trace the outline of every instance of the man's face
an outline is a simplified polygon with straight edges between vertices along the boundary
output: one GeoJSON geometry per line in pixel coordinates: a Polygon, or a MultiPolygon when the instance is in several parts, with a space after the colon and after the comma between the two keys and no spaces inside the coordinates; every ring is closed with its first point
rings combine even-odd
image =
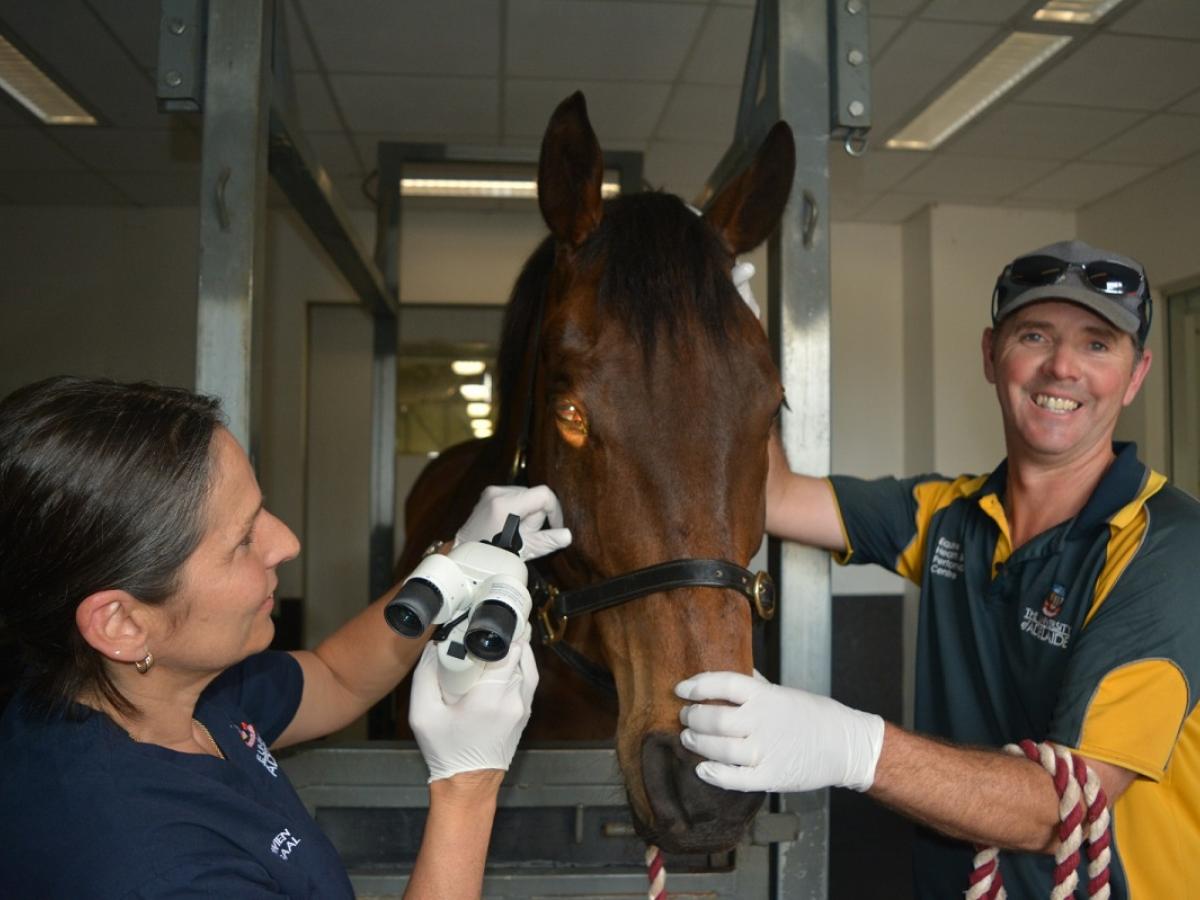
{"type": "Polygon", "coordinates": [[[994,340],[991,328],[984,331],[983,348],[985,376],[995,385],[1002,412],[1009,456],[1027,461],[1060,464],[1087,457],[1090,453],[1108,452],[1119,413],[1136,395],[1151,364],[1148,351],[1138,361],[1131,338],[1107,321],[1083,307],[1060,301],[1037,302],[1016,311],[998,327],[994,340]]]}

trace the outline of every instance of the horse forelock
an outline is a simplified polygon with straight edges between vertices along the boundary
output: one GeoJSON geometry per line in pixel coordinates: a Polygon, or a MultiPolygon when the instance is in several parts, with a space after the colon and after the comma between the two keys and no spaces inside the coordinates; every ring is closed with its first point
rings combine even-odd
{"type": "Polygon", "coordinates": [[[729,332],[737,301],[728,270],[732,261],[714,231],[673,195],[648,191],[606,201],[602,223],[579,250],[579,268],[601,267],[596,299],[598,313],[625,323],[649,359],[662,337],[674,340],[698,330],[720,344],[729,332]]]}

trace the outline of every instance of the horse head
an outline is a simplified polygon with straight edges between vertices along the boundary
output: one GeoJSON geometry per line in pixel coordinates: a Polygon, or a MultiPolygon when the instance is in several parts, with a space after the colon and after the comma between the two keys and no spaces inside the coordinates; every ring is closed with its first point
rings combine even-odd
{"type": "MultiPolygon", "coordinates": [[[[770,132],[749,168],[720,192],[700,217],[675,196],[651,191],[602,201],[603,156],[578,93],[556,109],[543,140],[538,179],[539,204],[551,235],[526,266],[513,297],[501,365],[519,373],[508,380],[509,418],[526,422],[529,482],[549,484],[561,500],[575,542],[549,561],[550,576],[561,586],[585,585],[668,560],[711,557],[746,566],[763,538],[768,435],[783,392],[762,325],[740,297],[729,276],[736,257],[761,243],[776,226],[790,191],[795,154],[790,130],[781,122],[770,132]],[[536,313],[517,304],[523,293],[540,298],[536,313]],[[511,407],[529,402],[524,417],[511,407]]],[[[675,683],[702,670],[752,671],[752,614],[747,598],[730,588],[688,587],[658,592],[570,623],[563,640],[611,671],[618,692],[617,750],[637,828],[644,838],[674,852],[713,852],[733,846],[762,801],[762,796],[723,792],[697,779],[695,757],[681,746],[675,683]]]]}

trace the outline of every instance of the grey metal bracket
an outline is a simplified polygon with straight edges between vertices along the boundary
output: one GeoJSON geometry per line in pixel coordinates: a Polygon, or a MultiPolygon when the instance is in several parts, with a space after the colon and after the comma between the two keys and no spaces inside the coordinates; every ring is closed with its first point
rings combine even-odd
{"type": "Polygon", "coordinates": [[[159,112],[196,112],[202,110],[204,94],[204,70],[207,0],[161,0],[160,13],[159,51],[156,84],[159,112]]]}
{"type": "Polygon", "coordinates": [[[829,0],[830,106],[830,134],[832,138],[843,140],[846,151],[852,155],[860,155],[865,149],[866,137],[871,125],[870,58],[868,0],[829,0]]]}
{"type": "Polygon", "coordinates": [[[795,841],[798,837],[801,823],[798,816],[788,813],[782,813],[760,812],[752,821],[749,832],[749,842],[757,846],[768,846],[772,844],[795,841]]]}

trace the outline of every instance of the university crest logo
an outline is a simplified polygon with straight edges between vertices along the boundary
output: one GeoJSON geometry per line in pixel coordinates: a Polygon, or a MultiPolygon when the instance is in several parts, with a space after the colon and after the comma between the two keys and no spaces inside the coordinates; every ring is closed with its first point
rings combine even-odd
{"type": "Polygon", "coordinates": [[[1042,608],[1042,614],[1048,618],[1055,618],[1060,612],[1065,601],[1065,595],[1066,591],[1065,587],[1059,584],[1054,584],[1050,592],[1043,601],[1042,608]]]}

